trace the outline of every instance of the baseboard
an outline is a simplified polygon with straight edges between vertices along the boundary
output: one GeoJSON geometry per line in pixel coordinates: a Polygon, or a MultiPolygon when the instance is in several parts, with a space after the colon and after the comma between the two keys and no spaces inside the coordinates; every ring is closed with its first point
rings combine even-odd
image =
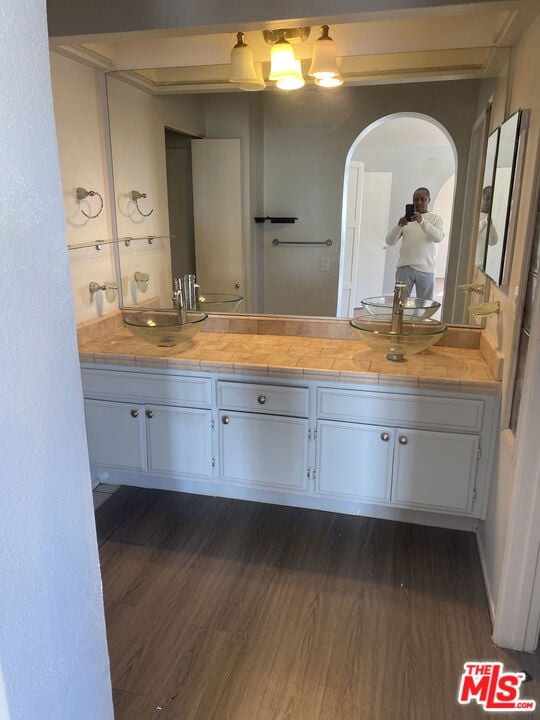
{"type": "Polygon", "coordinates": [[[136,487],[184,492],[212,496],[274,504],[376,518],[436,527],[474,532],[478,525],[478,518],[391,506],[372,505],[352,500],[336,499],[310,493],[294,493],[287,489],[266,489],[203,478],[162,476],[112,469],[105,470],[96,466],[94,472],[99,481],[117,485],[128,485],[136,487]],[[102,475],[107,475],[107,480],[102,479],[102,475]]]}

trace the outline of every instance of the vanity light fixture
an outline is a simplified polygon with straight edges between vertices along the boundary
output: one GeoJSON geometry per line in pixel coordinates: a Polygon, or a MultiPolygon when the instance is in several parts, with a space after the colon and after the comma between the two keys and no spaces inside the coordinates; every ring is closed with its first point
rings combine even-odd
{"type": "MultiPolygon", "coordinates": [[[[329,25],[321,25],[321,34],[314,44],[313,48],[312,63],[308,74],[317,80],[321,81],[340,76],[340,72],[337,62],[337,54],[335,42],[329,35],[329,25]]],[[[325,87],[331,86],[318,82],[325,87]]]]}
{"type": "Polygon", "coordinates": [[[231,72],[229,82],[244,84],[258,83],[257,73],[254,64],[253,53],[251,49],[245,42],[245,36],[243,32],[237,32],[237,42],[231,52],[231,72]]]}
{"type": "Polygon", "coordinates": [[[96,218],[103,210],[103,199],[101,195],[96,191],[89,191],[79,186],[76,190],[76,197],[79,202],[89,197],[97,196],[100,200],[100,207],[98,211],[93,215],[86,213],[84,209],[81,208],[81,211],[87,218],[92,219],[96,218]]]}
{"type": "MultiPolygon", "coordinates": [[[[292,42],[304,42],[310,35],[310,27],[300,27],[298,28],[283,28],[275,30],[264,30],[263,35],[266,42],[271,45],[271,62],[269,80],[276,82],[276,87],[281,90],[294,90],[306,85],[302,73],[301,61],[295,57],[292,42]]],[[[344,83],[339,68],[335,42],[329,35],[329,25],[322,25],[321,34],[313,46],[313,54],[309,73],[313,78],[314,83],[322,87],[336,87],[344,83]]],[[[245,41],[245,33],[237,32],[237,42],[231,52],[231,73],[229,81],[237,83],[240,89],[248,91],[265,89],[266,85],[262,75],[262,64],[253,62],[253,53],[245,41]]]]}

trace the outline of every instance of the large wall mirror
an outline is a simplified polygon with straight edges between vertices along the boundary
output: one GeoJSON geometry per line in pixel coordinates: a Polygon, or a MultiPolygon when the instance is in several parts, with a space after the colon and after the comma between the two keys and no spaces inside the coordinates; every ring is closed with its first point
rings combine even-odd
{"type": "Polygon", "coordinates": [[[493,185],[495,174],[499,136],[499,127],[488,136],[485,154],[480,205],[478,213],[478,220],[476,244],[475,263],[478,268],[484,271],[485,267],[485,259],[488,241],[492,243],[496,243],[496,232],[492,230],[491,221],[491,213],[493,193],[493,185]]]}
{"type": "Polygon", "coordinates": [[[492,200],[484,269],[485,273],[498,285],[502,285],[505,260],[510,263],[512,247],[511,227],[510,225],[512,204],[517,205],[517,193],[514,189],[517,165],[520,130],[521,110],[507,119],[500,127],[498,145],[493,182],[492,200]]]}
{"type": "MultiPolygon", "coordinates": [[[[242,311],[331,317],[337,314],[340,271],[343,261],[342,242],[345,180],[348,154],[363,131],[383,118],[407,113],[430,119],[451,139],[454,173],[448,246],[444,274],[443,321],[461,323],[467,317],[458,308],[456,285],[470,280],[469,258],[474,256],[475,233],[462,227],[474,198],[468,197],[465,188],[476,168],[469,167],[472,130],[486,91],[481,80],[465,80],[338,88],[330,92],[312,85],[295,94],[267,91],[260,93],[156,94],[140,86],[136,73],[121,72],[106,76],[118,237],[161,237],[161,243],[120,245],[123,305],[169,301],[171,275],[195,272],[205,292],[237,292],[247,299],[242,311]],[[198,262],[197,235],[202,225],[215,246],[198,262]],[[132,282],[135,271],[151,276],[141,288],[132,282]],[[254,217],[278,218],[282,221],[255,222],[254,217]],[[163,253],[157,266],[155,246],[163,253]],[[147,196],[134,201],[133,191],[147,196]]],[[[430,169],[437,166],[440,175],[440,151],[423,136],[408,136],[410,155],[422,153],[423,161],[414,173],[400,172],[399,185],[387,190],[403,205],[418,185],[428,185],[430,169]]],[[[391,132],[384,152],[374,150],[372,155],[392,156],[391,132]]],[[[386,172],[381,164],[376,172],[386,172]]],[[[389,227],[396,218],[388,217],[389,227]]],[[[362,244],[358,256],[362,263],[362,244]]]]}

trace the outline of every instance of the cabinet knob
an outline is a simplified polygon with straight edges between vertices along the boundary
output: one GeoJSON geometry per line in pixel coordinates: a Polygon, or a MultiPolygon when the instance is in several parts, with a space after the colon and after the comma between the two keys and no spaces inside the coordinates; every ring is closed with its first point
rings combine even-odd
{"type": "Polygon", "coordinates": [[[238,282],[236,282],[234,286],[235,289],[239,289],[240,287],[240,283],[238,282]]]}
{"type": "Polygon", "coordinates": [[[140,412],[136,409],[131,409],[130,412],[131,417],[135,418],[138,417],[139,413],[140,412]]]}
{"type": "Polygon", "coordinates": [[[385,442],[388,442],[390,439],[390,434],[386,432],[382,432],[380,435],[381,440],[385,442]]]}
{"type": "Polygon", "coordinates": [[[230,420],[228,416],[222,416],[221,421],[223,422],[221,423],[225,425],[229,424],[230,420]]]}
{"type": "Polygon", "coordinates": [[[399,443],[402,445],[406,445],[408,442],[408,438],[405,436],[401,435],[399,438],[399,443]]]}
{"type": "Polygon", "coordinates": [[[266,402],[266,396],[264,395],[259,395],[257,399],[257,400],[260,405],[264,405],[266,402]]]}
{"type": "Polygon", "coordinates": [[[154,416],[154,414],[152,410],[148,409],[145,412],[146,417],[150,419],[154,416]]]}

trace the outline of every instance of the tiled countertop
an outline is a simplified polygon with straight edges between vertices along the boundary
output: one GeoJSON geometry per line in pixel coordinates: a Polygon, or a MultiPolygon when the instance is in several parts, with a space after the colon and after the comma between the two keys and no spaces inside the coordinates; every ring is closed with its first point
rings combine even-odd
{"type": "Polygon", "coordinates": [[[384,354],[375,352],[358,340],[228,332],[200,332],[191,342],[169,348],[154,346],[136,339],[126,328],[118,328],[99,338],[87,341],[79,345],[81,363],[88,363],[144,367],[316,380],[340,381],[348,383],[404,385],[414,387],[454,390],[465,392],[500,393],[501,383],[495,379],[479,350],[435,345],[420,354],[408,356],[404,363],[389,362],[384,354]]]}

